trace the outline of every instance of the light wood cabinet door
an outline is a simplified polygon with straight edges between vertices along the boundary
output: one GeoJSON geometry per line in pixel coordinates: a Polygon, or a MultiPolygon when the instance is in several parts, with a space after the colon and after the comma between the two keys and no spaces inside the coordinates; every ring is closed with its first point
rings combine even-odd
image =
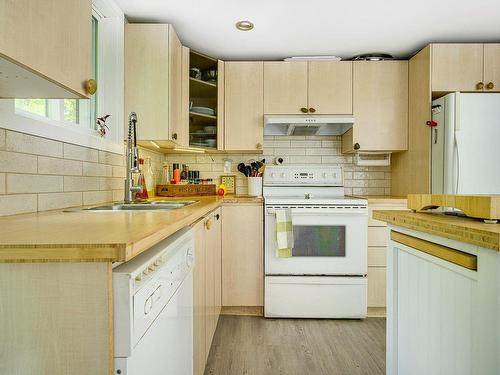
{"type": "Polygon", "coordinates": [[[91,78],[91,65],[92,45],[91,16],[92,8],[90,0],[61,0],[43,1],[21,0],[1,0],[0,5],[0,78],[3,82],[0,86],[0,97],[37,98],[87,98],[88,95],[84,87],[85,81],[91,78]]]}
{"type": "Polygon", "coordinates": [[[500,44],[484,44],[484,79],[485,91],[492,92],[500,92],[500,44]]]}
{"type": "Polygon", "coordinates": [[[263,262],[263,205],[241,205],[228,205],[223,207],[222,240],[222,300],[223,306],[263,306],[263,283],[264,279],[263,262]]]}
{"type": "Polygon", "coordinates": [[[368,281],[368,293],[367,302],[369,307],[386,307],[386,267],[370,267],[369,265],[367,277],[368,281]]]}
{"type": "Polygon", "coordinates": [[[477,84],[483,82],[483,44],[431,44],[432,86],[432,92],[439,92],[464,91],[483,91],[482,87],[478,89],[477,84]]]}
{"type": "Polygon", "coordinates": [[[215,249],[212,245],[212,238],[214,230],[213,228],[214,224],[214,220],[210,215],[205,221],[205,289],[206,311],[206,341],[207,358],[211,346],[213,335],[215,331],[214,322],[215,318],[215,249]]]}
{"type": "Polygon", "coordinates": [[[308,64],[308,78],[309,82],[308,91],[308,107],[313,109],[315,114],[352,114],[352,62],[348,61],[310,61],[308,64]]]}
{"type": "Polygon", "coordinates": [[[229,151],[240,150],[261,150],[263,146],[264,85],[264,62],[225,62],[225,149],[229,151]]]}
{"type": "Polygon", "coordinates": [[[308,104],[308,62],[264,62],[264,114],[303,114],[301,108],[307,108],[308,104]]]}
{"type": "Polygon", "coordinates": [[[208,351],[206,347],[206,306],[205,295],[206,291],[205,276],[205,223],[203,219],[193,226],[195,234],[195,261],[193,269],[193,375],[203,375],[208,351]]]}
{"type": "Polygon", "coordinates": [[[220,313],[222,304],[222,296],[221,281],[222,277],[221,273],[222,261],[221,235],[222,225],[222,212],[220,208],[215,210],[211,216],[213,220],[213,226],[210,231],[210,235],[207,243],[213,248],[214,264],[213,273],[214,271],[214,306],[215,310],[214,315],[214,331],[215,331],[220,313]]]}
{"type": "Polygon", "coordinates": [[[355,124],[353,128],[353,141],[355,150],[364,151],[399,151],[407,149],[408,135],[408,61],[382,61],[378,62],[356,61],[353,65],[353,75],[354,109],[355,124]]]}

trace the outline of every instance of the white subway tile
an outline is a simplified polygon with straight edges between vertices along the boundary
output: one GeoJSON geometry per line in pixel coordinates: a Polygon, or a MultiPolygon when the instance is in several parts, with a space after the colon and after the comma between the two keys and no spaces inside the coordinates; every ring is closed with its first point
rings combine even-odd
{"type": "Polygon", "coordinates": [[[274,153],[276,156],[281,155],[285,155],[289,156],[294,155],[298,156],[299,155],[305,155],[306,149],[302,148],[279,148],[281,149],[276,149],[275,148],[274,153]]]}
{"type": "Polygon", "coordinates": [[[352,179],[353,179],[353,172],[349,172],[344,169],[344,178],[345,180],[352,179]]]}
{"type": "Polygon", "coordinates": [[[66,143],[63,146],[64,154],[64,158],[69,159],[85,161],[92,162],[98,162],[98,150],[66,143]]]}
{"type": "Polygon", "coordinates": [[[5,194],[6,190],[6,175],[4,173],[0,173],[0,194],[5,194]]]}
{"type": "Polygon", "coordinates": [[[355,179],[384,179],[384,172],[370,171],[366,172],[354,172],[353,177],[355,179]]]}
{"type": "Polygon", "coordinates": [[[99,178],[99,190],[117,190],[124,187],[124,180],[120,178],[116,178],[103,177],[99,178]]]}
{"type": "Polygon", "coordinates": [[[384,188],[384,194],[387,195],[391,195],[391,188],[384,188]]]}
{"type": "Polygon", "coordinates": [[[0,151],[0,172],[27,173],[37,173],[37,157],[34,155],[30,155],[19,153],[4,151],[0,151]]]}
{"type": "Polygon", "coordinates": [[[44,192],[59,192],[63,191],[63,177],[61,176],[40,175],[18,174],[7,174],[7,194],[37,193],[44,192]]]}
{"type": "Polygon", "coordinates": [[[115,190],[111,193],[113,193],[113,198],[112,198],[114,202],[119,201],[123,201],[124,199],[124,189],[120,189],[122,190],[115,190]]]}
{"type": "Polygon", "coordinates": [[[338,155],[339,153],[337,149],[331,148],[310,148],[306,150],[306,155],[338,155]]]}
{"type": "Polygon", "coordinates": [[[64,176],[64,191],[68,192],[75,191],[80,191],[78,192],[87,191],[100,190],[99,177],[91,177],[69,176],[64,176]]]}
{"type": "MultiPolygon", "coordinates": [[[[83,165],[83,176],[94,176],[103,177],[107,176],[107,166],[103,164],[92,163],[84,162],[83,165]]],[[[111,173],[112,175],[112,171],[111,169],[111,173]]]]}
{"type": "Polygon", "coordinates": [[[321,141],[321,147],[328,148],[338,148],[339,150],[339,152],[341,152],[340,147],[341,149],[341,141],[331,140],[325,140],[321,141]]]}
{"type": "Polygon", "coordinates": [[[71,207],[77,207],[82,205],[82,192],[65,192],[63,193],[50,193],[38,194],[38,210],[40,211],[60,209],[71,207]]]}
{"type": "Polygon", "coordinates": [[[352,156],[322,156],[322,163],[329,164],[348,164],[352,163],[352,156]]]}
{"type": "Polygon", "coordinates": [[[114,177],[118,177],[125,178],[126,176],[126,167],[118,166],[113,166],[112,171],[112,176],[114,177]]]}
{"type": "Polygon", "coordinates": [[[5,149],[6,131],[5,129],[0,129],[0,150],[4,150],[5,149]]]}
{"type": "Polygon", "coordinates": [[[321,164],[321,156],[290,156],[290,158],[289,162],[293,164],[309,164],[307,163],[314,164],[321,164]]]}
{"type": "Polygon", "coordinates": [[[19,194],[17,195],[0,195],[0,216],[12,215],[17,214],[35,212],[37,211],[37,194],[19,194]]]}
{"type": "Polygon", "coordinates": [[[370,187],[382,187],[387,188],[391,186],[391,181],[389,180],[368,180],[369,184],[367,185],[370,187]]]}
{"type": "Polygon", "coordinates": [[[80,161],[68,160],[59,158],[55,158],[42,156],[38,156],[38,173],[41,174],[67,175],[71,175],[75,176],[82,175],[82,162],[80,161]]]}
{"type": "Polygon", "coordinates": [[[291,141],[289,140],[275,140],[273,146],[275,148],[287,148],[291,147],[291,141]]]}
{"type": "Polygon", "coordinates": [[[368,187],[368,180],[345,180],[344,182],[346,187],[368,187]]]}
{"type": "Polygon", "coordinates": [[[83,205],[89,205],[100,204],[110,202],[113,200],[113,192],[111,191],[93,191],[91,192],[83,192],[83,205]]]}
{"type": "Polygon", "coordinates": [[[98,154],[98,162],[102,164],[108,164],[118,166],[123,166],[124,164],[125,159],[124,155],[117,154],[104,151],[99,151],[98,154]]]}
{"type": "Polygon", "coordinates": [[[63,145],[61,142],[12,131],[6,131],[5,149],[8,151],[20,152],[24,153],[42,155],[46,156],[61,157],[63,156],[63,145]]]}
{"type": "Polygon", "coordinates": [[[353,188],[353,195],[384,195],[384,188],[369,188],[366,187],[362,188],[353,188]]]}

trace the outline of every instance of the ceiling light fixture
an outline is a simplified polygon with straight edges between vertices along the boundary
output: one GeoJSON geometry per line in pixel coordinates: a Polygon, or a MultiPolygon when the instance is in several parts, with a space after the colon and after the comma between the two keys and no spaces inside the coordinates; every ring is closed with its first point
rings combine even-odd
{"type": "Polygon", "coordinates": [[[235,25],[238,30],[243,31],[249,31],[253,29],[254,28],[254,24],[250,21],[246,20],[241,20],[243,21],[238,21],[235,25]]]}

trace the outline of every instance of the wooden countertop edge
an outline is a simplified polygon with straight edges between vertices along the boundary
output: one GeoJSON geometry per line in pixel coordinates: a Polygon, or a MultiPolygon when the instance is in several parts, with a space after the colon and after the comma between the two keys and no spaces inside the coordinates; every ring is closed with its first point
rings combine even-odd
{"type": "Polygon", "coordinates": [[[500,232],[498,229],[498,224],[484,224],[475,219],[459,218],[429,213],[387,210],[388,211],[377,210],[373,210],[373,218],[387,223],[422,232],[431,234],[497,251],[500,251],[500,232]],[[466,221],[470,220],[470,226],[468,226],[466,221]],[[481,225],[481,228],[476,227],[481,225]],[[488,227],[492,228],[489,231],[488,227]]]}
{"type": "Polygon", "coordinates": [[[159,229],[152,230],[149,234],[132,243],[56,244],[45,243],[29,244],[0,244],[0,263],[18,263],[71,262],[122,262],[130,260],[179,230],[194,223],[201,218],[220,206],[240,204],[245,205],[262,205],[264,199],[251,197],[231,197],[218,199],[211,203],[203,205],[198,210],[179,221],[166,225],[159,229]]]}

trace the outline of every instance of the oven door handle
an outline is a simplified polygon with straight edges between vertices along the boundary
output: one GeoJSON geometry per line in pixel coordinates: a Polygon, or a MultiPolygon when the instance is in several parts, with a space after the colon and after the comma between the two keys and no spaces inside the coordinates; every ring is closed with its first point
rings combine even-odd
{"type": "MultiPolygon", "coordinates": [[[[293,216],[323,215],[327,216],[332,215],[367,215],[368,213],[367,208],[339,208],[335,209],[323,208],[307,208],[293,209],[292,207],[291,212],[293,216]]],[[[275,215],[277,209],[266,209],[266,215],[275,215]]]]}

